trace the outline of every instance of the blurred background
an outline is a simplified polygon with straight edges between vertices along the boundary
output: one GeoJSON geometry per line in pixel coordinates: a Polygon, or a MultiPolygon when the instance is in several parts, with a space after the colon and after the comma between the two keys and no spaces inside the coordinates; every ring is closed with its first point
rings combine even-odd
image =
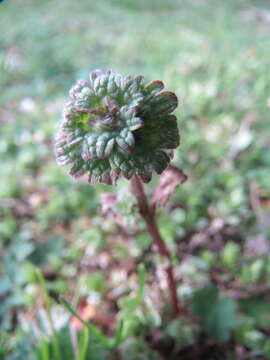
{"type": "MultiPolygon", "coordinates": [[[[172,359],[185,358],[184,349],[195,346],[203,336],[214,340],[201,351],[209,351],[196,358],[213,359],[210,355],[221,348],[223,355],[216,358],[241,359],[250,354],[252,359],[270,359],[270,267],[269,246],[270,224],[270,70],[270,2],[251,0],[82,0],[78,1],[28,0],[23,1],[7,0],[0,3],[0,127],[0,324],[0,359],[55,359],[51,357],[35,357],[33,349],[43,339],[50,342],[46,309],[46,295],[55,300],[62,296],[69,300],[86,319],[92,321],[107,334],[113,333],[116,320],[123,319],[125,326],[125,350],[123,359],[160,359],[162,351],[155,341],[157,327],[166,345],[173,344],[172,359]],[[87,78],[89,72],[97,68],[114,70],[124,75],[144,75],[147,81],[159,79],[180,98],[180,105],[176,112],[181,136],[181,144],[172,163],[188,174],[188,181],[176,191],[165,208],[159,210],[158,221],[161,232],[168,245],[181,260],[177,265],[180,282],[179,295],[187,304],[194,303],[193,312],[200,320],[199,325],[166,320],[166,283],[151,273],[153,254],[146,253],[151,241],[133,210],[127,181],[122,180],[116,190],[104,185],[90,186],[81,181],[75,183],[63,169],[57,167],[52,147],[53,136],[70,88],[76,80],[87,78]],[[149,268],[144,299],[151,309],[147,316],[141,311],[141,304],[132,305],[128,301],[137,285],[137,265],[143,257],[149,268]],[[107,192],[118,195],[117,213],[111,211],[106,197],[105,211],[102,203],[107,192]],[[214,293],[215,311],[206,304],[202,311],[196,304],[205,302],[214,293]]],[[[57,331],[64,328],[75,319],[68,320],[63,307],[52,301],[49,306],[57,331]]],[[[102,353],[81,359],[110,359],[102,353]]]]}

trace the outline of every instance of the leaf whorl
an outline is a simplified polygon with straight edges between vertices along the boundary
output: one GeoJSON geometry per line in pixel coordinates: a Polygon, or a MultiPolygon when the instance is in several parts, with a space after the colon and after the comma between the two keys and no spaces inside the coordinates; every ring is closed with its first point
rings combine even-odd
{"type": "Polygon", "coordinates": [[[145,182],[151,181],[153,169],[159,174],[168,166],[175,148],[179,145],[179,135],[176,118],[172,113],[178,105],[178,100],[174,93],[167,91],[162,91],[164,86],[162,82],[157,80],[145,85],[143,76],[134,77],[130,76],[124,77],[110,70],[106,71],[97,70],[90,73],[88,81],[81,80],[69,91],[70,101],[65,104],[63,114],[55,140],[55,150],[57,161],[60,165],[73,164],[68,173],[76,178],[85,174],[89,174],[89,183],[94,184],[98,182],[115,186],[118,177],[122,175],[129,180],[135,173],[145,182]]]}

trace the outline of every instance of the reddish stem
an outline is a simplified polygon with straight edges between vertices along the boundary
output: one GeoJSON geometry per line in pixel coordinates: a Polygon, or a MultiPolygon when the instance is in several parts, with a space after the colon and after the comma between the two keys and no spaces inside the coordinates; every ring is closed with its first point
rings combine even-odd
{"type": "Polygon", "coordinates": [[[167,277],[168,288],[169,288],[173,309],[175,314],[179,314],[180,308],[177,293],[176,281],[175,279],[173,266],[171,264],[171,255],[167,247],[158,230],[154,215],[150,208],[143,186],[140,180],[137,175],[134,175],[131,180],[132,189],[137,199],[139,211],[147,226],[147,229],[152,238],[154,243],[157,247],[160,256],[167,260],[168,264],[165,269],[167,277]]]}

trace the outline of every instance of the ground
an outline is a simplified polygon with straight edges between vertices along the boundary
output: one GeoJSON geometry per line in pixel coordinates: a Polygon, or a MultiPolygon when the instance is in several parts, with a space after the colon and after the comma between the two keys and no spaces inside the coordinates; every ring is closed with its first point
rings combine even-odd
{"type": "MultiPolygon", "coordinates": [[[[0,358],[7,359],[68,359],[164,359],[270,359],[270,320],[268,308],[270,292],[269,226],[270,222],[270,147],[269,132],[270,84],[269,65],[270,2],[250,0],[192,0],[144,0],[55,1],[27,0],[19,3],[7,0],[0,4],[1,27],[0,38],[0,84],[2,90],[0,100],[0,177],[0,317],[1,325],[0,358]],[[158,224],[162,235],[174,255],[180,297],[186,313],[177,320],[172,317],[160,259],[153,249],[143,223],[136,213],[128,181],[122,179],[117,188],[102,185],[90,186],[82,179],[76,182],[69,178],[65,170],[57,167],[52,146],[53,136],[71,85],[79,78],[86,79],[89,72],[96,68],[113,69],[123,74],[144,75],[147,81],[159,79],[180,98],[176,112],[182,141],[172,162],[187,174],[188,180],[174,192],[165,206],[158,209],[158,224]],[[81,324],[74,316],[69,320],[68,313],[60,303],[60,298],[65,298],[79,313],[102,333],[98,335],[81,329],[81,324]],[[109,351],[103,340],[114,336],[116,327],[122,328],[120,345],[109,351]],[[49,313],[56,325],[54,335],[50,336],[49,313]],[[69,334],[70,327],[78,339],[78,345],[71,342],[69,334]],[[110,198],[103,193],[110,193],[118,204],[110,208],[110,198]],[[57,347],[69,349],[59,355],[57,347]],[[88,346],[96,350],[87,352],[88,346]],[[34,338],[29,339],[29,330],[34,338]]],[[[146,189],[149,197],[160,179],[156,176],[146,189]]]]}

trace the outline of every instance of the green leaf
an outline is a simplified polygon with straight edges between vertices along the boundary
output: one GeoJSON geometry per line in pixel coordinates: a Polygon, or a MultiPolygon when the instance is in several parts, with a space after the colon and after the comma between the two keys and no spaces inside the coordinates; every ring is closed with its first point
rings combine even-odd
{"type": "Polygon", "coordinates": [[[106,286],[106,280],[104,275],[103,272],[99,271],[96,271],[88,275],[82,275],[80,281],[82,284],[82,285],[86,286],[88,291],[102,292],[106,286]]]}
{"type": "Polygon", "coordinates": [[[221,260],[224,265],[225,266],[230,269],[233,270],[235,266],[238,262],[240,254],[240,246],[237,244],[233,242],[228,242],[221,252],[221,260]]]}
{"type": "Polygon", "coordinates": [[[198,317],[205,332],[212,337],[220,341],[228,341],[232,330],[237,324],[237,319],[235,309],[235,301],[227,297],[219,297],[217,288],[214,286],[209,286],[195,292],[192,299],[192,310],[194,314],[198,317]]]}
{"type": "Polygon", "coordinates": [[[112,348],[114,349],[118,347],[122,341],[123,339],[123,322],[121,319],[116,329],[115,336],[112,344],[112,348]]]}
{"type": "Polygon", "coordinates": [[[192,303],[192,310],[195,315],[199,317],[202,322],[206,322],[208,315],[209,312],[213,307],[217,301],[218,297],[218,291],[216,287],[213,286],[209,286],[198,290],[193,294],[192,303]]]}
{"type": "Polygon", "coordinates": [[[245,299],[240,301],[240,308],[243,312],[249,316],[250,316],[255,319],[256,325],[263,328],[269,328],[270,318],[269,305],[269,301],[264,300],[259,298],[251,298],[249,299],[245,299]]]}

